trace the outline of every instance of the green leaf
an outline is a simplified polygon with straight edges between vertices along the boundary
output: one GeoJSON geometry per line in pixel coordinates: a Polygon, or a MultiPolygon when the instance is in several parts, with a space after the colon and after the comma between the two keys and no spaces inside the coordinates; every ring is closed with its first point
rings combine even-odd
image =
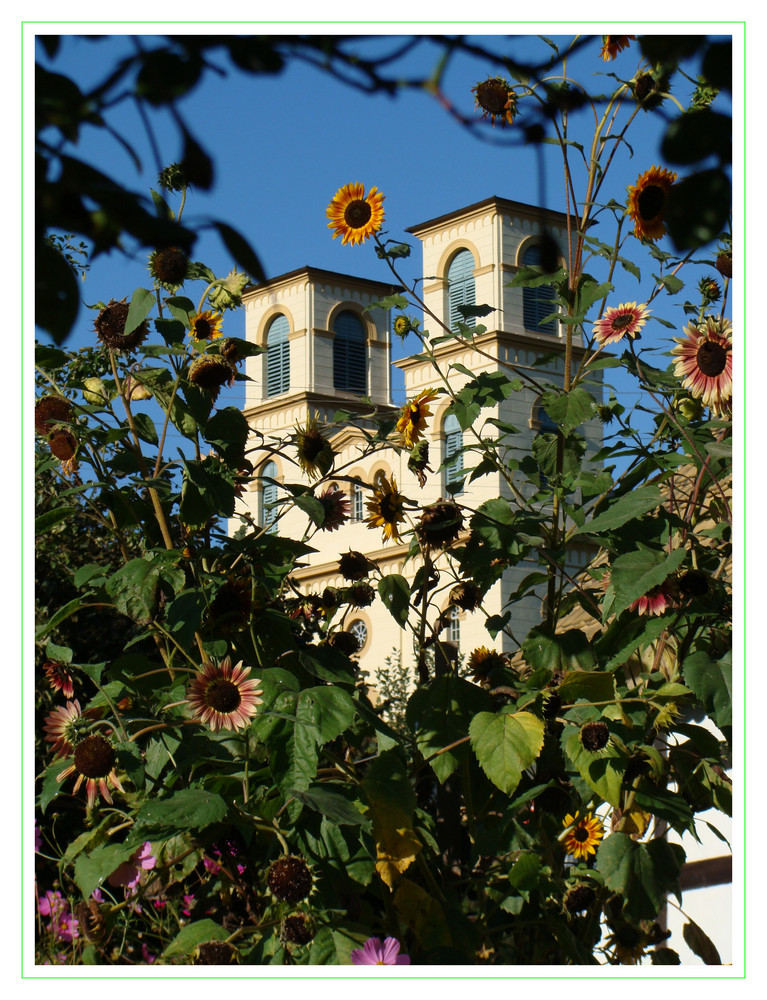
{"type": "Polygon", "coordinates": [[[182,589],[185,579],[183,570],[162,560],[149,561],[141,558],[131,560],[112,575],[105,585],[106,592],[111,596],[118,611],[140,624],[148,624],[153,618],[158,608],[161,589],[170,589],[174,595],[182,589]]]}
{"type": "Polygon", "coordinates": [[[74,869],[74,879],[85,900],[89,899],[94,890],[100,886],[122,863],[128,860],[138,847],[135,842],[129,845],[109,843],[98,846],[88,854],[80,853],[77,858],[74,869]]]}
{"type": "Polygon", "coordinates": [[[40,808],[43,815],[46,811],[47,807],[54,798],[61,792],[62,788],[61,783],[57,781],[58,775],[72,762],[66,759],[55,759],[46,769],[43,774],[43,779],[40,797],[40,808]]]}
{"type": "Polygon", "coordinates": [[[637,843],[627,834],[613,833],[602,842],[597,852],[596,868],[604,876],[607,887],[624,898],[623,908],[630,917],[636,920],[655,919],[671,890],[679,897],[678,878],[686,856],[682,847],[659,838],[646,843],[637,843]]]}
{"type": "Polygon", "coordinates": [[[72,664],[73,653],[70,648],[57,645],[49,641],[46,645],[45,655],[48,659],[65,664],[72,664]]]}
{"type": "Polygon", "coordinates": [[[661,788],[644,785],[635,790],[635,799],[638,806],[645,811],[666,821],[680,834],[689,831],[694,831],[695,824],[693,814],[688,804],[680,794],[661,788]]]}
{"type": "Polygon", "coordinates": [[[535,889],[540,880],[542,861],[540,856],[526,851],[517,859],[508,875],[508,881],[515,889],[525,892],[535,889]]]}
{"type": "Polygon", "coordinates": [[[316,785],[304,791],[293,789],[293,794],[301,801],[311,809],[322,814],[334,824],[370,827],[371,821],[359,811],[356,805],[340,792],[325,786],[316,785]]]}
{"type": "Polygon", "coordinates": [[[507,710],[496,714],[483,711],[475,716],[469,727],[472,747],[482,768],[493,783],[508,795],[512,794],[522,777],[522,772],[536,760],[543,746],[544,721],[527,712],[512,713],[507,710]]]}
{"type": "Polygon", "coordinates": [[[698,924],[688,917],[682,929],[683,937],[689,948],[707,965],[723,965],[718,951],[714,944],[698,924]]]}
{"type": "Polygon", "coordinates": [[[149,415],[143,412],[135,412],[132,414],[134,423],[136,427],[138,435],[141,439],[152,445],[158,445],[159,439],[154,422],[149,415]]]}
{"type": "Polygon", "coordinates": [[[124,332],[126,336],[135,330],[147,317],[156,303],[155,293],[147,289],[137,288],[133,293],[129,307],[125,323],[124,332]]]}
{"type": "Polygon", "coordinates": [[[596,756],[582,745],[579,729],[574,727],[565,727],[562,736],[562,744],[568,757],[576,767],[583,781],[607,802],[618,809],[621,799],[621,789],[625,768],[625,764],[617,750],[609,745],[596,756]]]}
{"type": "Polygon", "coordinates": [[[585,633],[577,629],[572,629],[552,636],[545,626],[535,626],[530,630],[522,648],[527,663],[534,668],[543,667],[550,671],[559,671],[566,674],[573,670],[586,670],[596,663],[591,643],[585,633]]]}
{"type": "Polygon", "coordinates": [[[300,691],[296,711],[296,725],[304,724],[310,728],[317,744],[321,746],[342,734],[353,721],[356,709],[355,701],[347,692],[336,686],[318,686],[300,691]]]}
{"type": "Polygon", "coordinates": [[[574,429],[589,419],[594,415],[596,403],[593,396],[583,388],[577,387],[566,393],[553,391],[546,392],[540,397],[545,410],[552,419],[565,430],[574,429]]]}
{"type": "Polygon", "coordinates": [[[662,501],[659,489],[654,485],[648,485],[637,489],[613,502],[610,506],[580,528],[578,532],[594,534],[612,530],[639,516],[658,507],[662,501]]]}
{"type": "Polygon", "coordinates": [[[76,598],[69,602],[57,611],[49,621],[37,629],[35,635],[36,641],[39,641],[55,628],[63,621],[81,608],[85,600],[91,595],[89,593],[76,598]]]}
{"type": "Polygon", "coordinates": [[[685,658],[682,670],[685,684],[690,687],[696,696],[704,705],[710,716],[719,728],[732,726],[732,674],[731,651],[715,662],[706,651],[700,651],[685,658]]]}
{"type": "Polygon", "coordinates": [[[662,284],[669,294],[677,294],[684,286],[684,282],[674,275],[665,275],[659,278],[659,282],[662,284]]]}
{"type": "Polygon", "coordinates": [[[243,464],[245,447],[250,430],[247,420],[239,408],[230,406],[218,410],[207,420],[203,432],[204,439],[212,444],[231,468],[238,468],[243,464]]]}
{"type": "Polygon", "coordinates": [[[306,494],[293,496],[293,504],[309,516],[313,523],[319,527],[324,523],[325,517],[325,509],[322,503],[314,495],[306,494]]]}
{"type": "Polygon", "coordinates": [[[218,795],[200,788],[186,788],[178,791],[166,798],[146,801],[140,808],[137,815],[134,830],[146,836],[148,830],[166,833],[179,833],[192,829],[201,829],[224,819],[228,810],[227,802],[218,795]]]}
{"type": "Polygon", "coordinates": [[[558,689],[558,693],[563,703],[572,703],[580,699],[595,702],[607,701],[616,697],[615,678],[611,673],[596,671],[573,670],[568,672],[558,689]]]}
{"type": "Polygon", "coordinates": [[[510,378],[502,371],[486,371],[481,373],[459,391],[447,412],[456,416],[463,431],[472,426],[483,408],[492,406],[506,399],[515,392],[522,390],[523,384],[519,378],[510,378]]]}
{"type": "Polygon", "coordinates": [[[255,282],[264,282],[266,278],[260,260],[248,242],[239,232],[229,225],[219,220],[211,220],[213,225],[217,230],[228,251],[230,252],[236,263],[240,265],[255,282]]]}
{"type": "Polygon", "coordinates": [[[668,555],[663,552],[643,549],[627,553],[617,558],[613,563],[611,569],[611,588],[615,594],[612,606],[606,608],[606,613],[617,616],[636,600],[663,582],[680,567],[686,556],[686,549],[679,547],[668,555]]]}
{"type": "Polygon", "coordinates": [[[231,936],[230,932],[210,919],[206,918],[190,923],[183,927],[162,953],[162,957],[166,958],[178,955],[191,955],[197,945],[210,941],[222,941],[231,936]]]}
{"type": "MultiPolygon", "coordinates": [[[[415,731],[418,748],[426,758],[468,735],[471,719],[479,712],[490,708],[490,696],[483,689],[452,674],[448,674],[437,678],[428,685],[420,687],[412,694],[407,704],[406,717],[409,726],[415,731]]],[[[463,760],[467,759],[469,751],[467,742],[434,758],[430,764],[440,783],[444,782],[463,760]]]]}
{"type": "Polygon", "coordinates": [[[378,584],[378,592],[384,604],[388,609],[399,626],[404,627],[407,623],[410,606],[410,587],[405,577],[399,574],[391,574],[381,578],[378,584]]]}
{"type": "Polygon", "coordinates": [[[35,536],[39,536],[62,521],[70,517],[78,508],[74,506],[63,506],[45,512],[35,518],[35,536]]]}
{"type": "Polygon", "coordinates": [[[207,457],[201,461],[185,460],[179,514],[184,523],[191,526],[202,525],[215,516],[230,517],[234,514],[235,496],[235,485],[228,471],[217,458],[207,457]]]}

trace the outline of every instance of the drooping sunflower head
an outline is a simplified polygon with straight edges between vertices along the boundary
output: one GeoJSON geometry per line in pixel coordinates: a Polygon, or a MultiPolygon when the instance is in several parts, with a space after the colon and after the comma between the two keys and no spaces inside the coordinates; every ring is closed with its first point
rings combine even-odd
{"type": "Polygon", "coordinates": [[[72,699],[74,691],[73,676],[67,664],[60,661],[51,660],[43,663],[43,670],[50,685],[54,690],[61,692],[66,699],[72,699]]]}
{"type": "Polygon", "coordinates": [[[625,336],[635,338],[645,323],[650,311],[645,305],[639,305],[635,302],[627,302],[607,309],[603,317],[595,322],[593,330],[595,340],[602,346],[620,341],[625,336]]]}
{"type": "Polygon", "coordinates": [[[416,527],[416,535],[422,544],[431,548],[439,548],[447,546],[458,537],[463,527],[463,516],[456,502],[440,500],[424,509],[419,523],[416,527]]]}
{"type": "Polygon", "coordinates": [[[270,890],[277,899],[285,902],[296,903],[310,895],[313,885],[313,876],[306,863],[303,859],[292,855],[288,855],[280,858],[271,865],[267,877],[267,883],[270,890]]]}
{"type": "Polygon", "coordinates": [[[246,727],[262,702],[259,680],[248,679],[251,667],[243,667],[242,662],[232,666],[231,658],[227,655],[218,666],[207,660],[202,671],[193,679],[187,692],[186,701],[191,707],[195,718],[215,731],[222,729],[234,730],[246,727]]]}
{"type": "Polygon", "coordinates": [[[339,560],[339,569],[345,580],[355,582],[363,579],[368,576],[373,565],[367,557],[361,552],[350,550],[349,552],[342,554],[339,560]]]}
{"type": "Polygon", "coordinates": [[[627,213],[634,223],[635,236],[639,239],[653,241],[660,239],[665,233],[664,216],[669,192],[677,176],[675,172],[654,166],[639,176],[636,184],[629,187],[627,213]]]}
{"type": "Polygon", "coordinates": [[[175,293],[188,277],[189,257],[184,251],[177,247],[165,247],[152,252],[149,258],[149,269],[150,273],[158,285],[170,292],[175,293]]]}
{"type": "Polygon", "coordinates": [[[323,490],[318,499],[323,508],[325,516],[320,528],[323,532],[336,530],[348,520],[350,503],[348,496],[340,489],[332,485],[323,490]]]}
{"type": "Polygon", "coordinates": [[[682,386],[709,408],[714,415],[724,415],[730,412],[733,385],[732,362],[732,328],[729,320],[708,316],[700,323],[688,325],[685,329],[686,338],[674,338],[677,345],[670,352],[677,357],[674,367],[675,374],[682,379],[682,386]]]}
{"type": "Polygon", "coordinates": [[[35,406],[34,421],[36,431],[42,435],[49,435],[56,424],[68,422],[71,417],[72,405],[66,397],[58,395],[40,397],[35,406]]]}
{"type": "Polygon", "coordinates": [[[57,757],[61,757],[71,755],[75,747],[86,735],[90,724],[82,712],[78,700],[67,702],[66,706],[58,706],[51,711],[44,721],[45,740],[52,744],[52,750],[57,757]]]}
{"type": "Polygon", "coordinates": [[[354,633],[343,630],[335,630],[328,635],[327,640],[327,644],[331,647],[338,650],[348,656],[351,657],[359,651],[360,645],[358,638],[354,633]]]}
{"type": "Polygon", "coordinates": [[[507,80],[501,76],[494,76],[476,84],[471,90],[475,95],[475,108],[482,110],[482,119],[489,118],[492,126],[494,127],[496,118],[500,120],[502,128],[507,124],[512,125],[517,111],[517,95],[507,80]]]}
{"type": "Polygon", "coordinates": [[[568,828],[563,840],[566,851],[577,859],[587,861],[590,854],[594,854],[604,834],[602,822],[589,811],[582,816],[577,813],[574,817],[569,814],[564,817],[563,826],[568,828]]]}
{"type": "Polygon", "coordinates": [[[141,345],[149,333],[149,326],[145,320],[132,330],[126,333],[125,328],[129,310],[128,300],[124,299],[119,301],[111,300],[98,314],[94,323],[95,329],[99,340],[108,348],[125,353],[131,352],[141,345]]]}
{"type": "Polygon", "coordinates": [[[405,520],[404,509],[405,498],[398,492],[395,475],[392,475],[391,482],[387,479],[386,475],[382,473],[377,480],[377,485],[372,498],[365,503],[370,515],[365,520],[369,528],[381,527],[383,531],[383,541],[391,540],[399,541],[401,536],[397,525],[405,520]]]}
{"type": "Polygon", "coordinates": [[[619,53],[628,48],[630,41],[636,39],[635,35],[620,36],[602,35],[602,46],[600,51],[600,55],[603,61],[611,61],[615,59],[619,53]]]}
{"type": "Polygon", "coordinates": [[[705,276],[698,282],[698,289],[701,295],[704,306],[710,305],[718,301],[721,296],[721,289],[717,281],[712,276],[705,276]]]}
{"type": "Polygon", "coordinates": [[[492,672],[497,669],[508,667],[509,661],[507,656],[485,646],[481,646],[473,650],[468,660],[467,666],[471,672],[473,680],[478,683],[486,681],[492,672]]]}
{"type": "Polygon", "coordinates": [[[478,586],[472,580],[464,580],[454,586],[449,593],[449,603],[462,609],[468,611],[473,611],[480,605],[482,594],[478,586]]]}
{"type": "Polygon", "coordinates": [[[353,584],[348,590],[348,601],[350,606],[358,608],[367,607],[374,603],[376,592],[369,583],[363,581],[353,584]]]}
{"type": "Polygon", "coordinates": [[[410,449],[420,439],[426,426],[427,418],[432,415],[428,405],[438,397],[438,393],[432,389],[421,391],[413,400],[406,403],[402,409],[400,417],[396,425],[396,430],[403,435],[405,447],[410,449]]]}
{"type": "Polygon", "coordinates": [[[643,72],[632,81],[632,87],[636,101],[642,108],[646,112],[660,106],[663,102],[669,90],[669,79],[668,75],[643,72]]]}
{"type": "Polygon", "coordinates": [[[62,462],[67,462],[73,459],[76,453],[78,444],[75,436],[68,427],[62,425],[54,427],[48,437],[48,443],[52,454],[62,462]]]}
{"type": "Polygon", "coordinates": [[[715,266],[719,273],[724,277],[731,278],[732,276],[732,253],[731,249],[724,249],[719,252],[716,259],[715,266]]]}
{"type": "Polygon", "coordinates": [[[304,426],[298,425],[296,429],[296,449],[298,462],[303,472],[311,479],[319,478],[327,474],[333,464],[333,451],[329,443],[320,430],[315,415],[311,413],[304,426]]]}
{"type": "Polygon", "coordinates": [[[426,472],[433,472],[433,470],[429,465],[429,445],[427,440],[422,439],[414,444],[408,462],[408,469],[416,475],[420,487],[423,488],[427,481],[426,472]]]}
{"type": "Polygon", "coordinates": [[[357,245],[364,242],[374,233],[381,229],[384,219],[383,201],[385,197],[374,185],[366,196],[364,185],[357,183],[350,183],[340,188],[326,209],[326,214],[329,219],[328,228],[334,229],[333,238],[341,235],[343,244],[357,245]]]}
{"type": "Polygon", "coordinates": [[[610,734],[608,725],[605,722],[599,721],[586,722],[581,726],[579,735],[580,741],[585,750],[591,753],[596,753],[605,748],[609,742],[610,734]]]}
{"type": "Polygon", "coordinates": [[[234,381],[234,371],[225,361],[212,355],[201,355],[194,360],[189,369],[188,376],[189,382],[210,394],[212,401],[216,400],[222,386],[231,386],[234,381]]]}
{"type": "Polygon", "coordinates": [[[236,948],[228,941],[214,941],[204,942],[197,945],[193,952],[192,959],[192,964],[198,965],[236,965],[239,961],[239,954],[236,948]]]}
{"type": "Polygon", "coordinates": [[[571,886],[567,891],[564,897],[563,902],[565,909],[570,913],[577,913],[588,909],[594,903],[596,896],[594,888],[586,883],[581,882],[571,886]]]}
{"type": "Polygon", "coordinates": [[[224,636],[247,626],[254,611],[254,603],[252,597],[251,579],[243,577],[230,579],[225,582],[216,593],[207,610],[207,622],[224,636]]]}
{"type": "Polygon", "coordinates": [[[195,313],[190,319],[190,329],[189,334],[190,338],[200,341],[210,341],[222,337],[222,329],[223,317],[221,313],[210,310],[206,310],[195,313]]]}

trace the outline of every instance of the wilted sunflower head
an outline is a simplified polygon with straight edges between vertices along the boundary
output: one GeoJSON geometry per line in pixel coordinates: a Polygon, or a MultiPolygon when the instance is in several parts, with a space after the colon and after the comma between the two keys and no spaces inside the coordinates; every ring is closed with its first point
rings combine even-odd
{"type": "Polygon", "coordinates": [[[375,601],[376,592],[371,585],[363,581],[352,585],[348,590],[348,602],[353,607],[361,608],[370,606],[375,601]]]}
{"type": "Polygon", "coordinates": [[[610,734],[608,725],[602,721],[593,721],[585,723],[581,726],[579,735],[581,743],[585,750],[595,753],[605,748],[609,742],[610,734]]]}
{"type": "Polygon", "coordinates": [[[340,630],[336,630],[328,635],[327,640],[328,645],[338,650],[348,656],[352,656],[359,651],[359,641],[356,636],[351,632],[340,630]]]}
{"type": "Polygon", "coordinates": [[[152,252],[149,258],[149,269],[150,273],[158,285],[172,293],[176,292],[188,277],[189,257],[184,251],[177,247],[165,247],[152,252]]]}
{"type": "Polygon", "coordinates": [[[373,565],[367,557],[361,552],[350,550],[349,552],[342,554],[339,560],[339,569],[344,578],[349,581],[358,581],[363,579],[368,576],[373,565]]]}
{"type": "Polygon", "coordinates": [[[308,418],[304,426],[298,425],[296,429],[296,449],[298,462],[303,472],[311,479],[319,478],[328,473],[333,463],[333,452],[329,443],[323,435],[318,426],[316,417],[313,413],[308,418]]]}
{"type": "Polygon", "coordinates": [[[216,311],[238,308],[242,303],[242,294],[248,282],[248,275],[233,268],[225,278],[217,279],[207,295],[208,300],[216,311]]]}
{"type": "Polygon", "coordinates": [[[189,335],[192,339],[200,341],[210,341],[222,337],[222,329],[223,317],[221,313],[210,310],[205,310],[194,314],[190,319],[190,330],[189,335]]]}
{"type": "Polygon", "coordinates": [[[477,683],[481,683],[487,680],[491,673],[496,669],[508,667],[509,661],[506,655],[488,647],[482,646],[474,649],[469,658],[467,665],[472,675],[472,679],[477,683]]]}
{"type": "Polygon", "coordinates": [[[357,183],[350,183],[340,188],[326,209],[326,215],[329,219],[328,228],[334,229],[333,237],[342,236],[342,244],[358,245],[366,240],[381,228],[384,218],[383,201],[385,197],[374,185],[366,196],[364,185],[357,183]]]}
{"type": "Polygon", "coordinates": [[[658,76],[649,72],[645,72],[638,75],[632,83],[635,99],[645,112],[658,107],[662,104],[669,90],[669,77],[665,75],[658,76]]]}
{"type": "Polygon", "coordinates": [[[48,436],[48,443],[52,454],[62,462],[66,462],[74,458],[77,450],[77,439],[68,427],[60,425],[55,427],[48,436]]]}
{"type": "Polygon", "coordinates": [[[463,527],[463,516],[460,509],[454,501],[438,501],[423,510],[420,521],[415,530],[418,538],[422,544],[431,548],[445,547],[458,537],[463,527]]]}
{"type": "Polygon", "coordinates": [[[251,582],[249,578],[230,579],[222,585],[209,605],[207,614],[209,623],[224,635],[246,627],[254,610],[251,582]]]}
{"type": "Polygon", "coordinates": [[[112,300],[98,313],[94,325],[98,338],[104,345],[113,350],[128,353],[140,346],[149,334],[149,326],[145,320],[132,330],[126,333],[125,328],[129,310],[128,300],[124,299],[119,301],[112,300]]]}
{"type": "Polygon", "coordinates": [[[634,230],[636,238],[652,241],[658,240],[665,234],[664,215],[669,192],[677,176],[675,172],[654,166],[639,176],[636,184],[628,188],[629,194],[627,213],[634,222],[634,230]]]}
{"type": "Polygon", "coordinates": [[[212,355],[199,355],[189,368],[188,379],[190,383],[210,393],[212,401],[216,399],[223,385],[231,386],[234,381],[234,371],[225,361],[212,355]]]}
{"type": "Polygon", "coordinates": [[[227,965],[233,965],[238,964],[239,954],[233,945],[225,941],[211,941],[201,943],[193,950],[192,964],[227,965]]]}
{"type": "Polygon", "coordinates": [[[474,582],[470,580],[465,580],[455,585],[451,590],[449,594],[449,604],[457,606],[467,611],[474,611],[480,604],[482,595],[480,590],[474,582]]]}
{"type": "Polygon", "coordinates": [[[512,124],[517,110],[517,96],[508,81],[503,76],[495,76],[476,84],[471,90],[475,95],[475,108],[483,110],[482,118],[489,118],[494,128],[496,117],[500,120],[502,127],[512,124]]]}
{"type": "Polygon", "coordinates": [[[717,256],[715,264],[716,269],[725,277],[730,278],[732,277],[732,253],[731,249],[720,250],[717,256]]]}
{"type": "Polygon", "coordinates": [[[42,435],[48,435],[53,429],[54,425],[70,421],[72,406],[70,402],[66,397],[58,395],[40,397],[35,406],[34,421],[36,431],[42,435]]]}
{"type": "Polygon", "coordinates": [[[577,883],[569,888],[564,897],[563,901],[565,909],[570,913],[577,913],[588,909],[594,902],[596,898],[596,894],[593,887],[585,883],[577,883]]]}
{"type": "Polygon", "coordinates": [[[305,861],[299,857],[288,855],[280,858],[271,865],[267,877],[267,883],[270,890],[277,899],[294,904],[307,897],[313,888],[313,877],[305,861]]]}
{"type": "Polygon", "coordinates": [[[298,912],[289,915],[283,919],[281,927],[280,935],[282,939],[293,944],[302,945],[308,944],[314,937],[315,931],[313,923],[310,917],[306,914],[302,912],[298,912]]]}
{"type": "Polygon", "coordinates": [[[413,400],[406,403],[402,409],[400,417],[396,425],[396,430],[403,435],[405,447],[410,449],[420,439],[426,427],[427,418],[432,415],[428,405],[438,397],[438,393],[432,389],[421,391],[413,400]]]}

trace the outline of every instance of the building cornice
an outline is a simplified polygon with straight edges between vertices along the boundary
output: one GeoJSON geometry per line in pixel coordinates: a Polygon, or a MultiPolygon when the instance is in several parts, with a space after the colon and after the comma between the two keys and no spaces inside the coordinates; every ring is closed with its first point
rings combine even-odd
{"type": "MultiPolygon", "coordinates": [[[[563,227],[567,225],[567,214],[496,196],[492,196],[481,201],[405,229],[408,233],[420,237],[432,231],[439,230],[456,221],[485,214],[488,209],[495,209],[498,214],[523,216],[563,227]]],[[[574,224],[578,224],[575,217],[571,217],[574,224]]]]}
{"type": "Polygon", "coordinates": [[[369,279],[306,265],[291,271],[277,276],[264,282],[247,285],[243,293],[243,300],[247,298],[295,281],[303,275],[309,281],[326,281],[330,280],[336,283],[340,282],[368,291],[373,291],[385,294],[394,294],[403,291],[402,286],[392,284],[373,279],[369,279]]]}

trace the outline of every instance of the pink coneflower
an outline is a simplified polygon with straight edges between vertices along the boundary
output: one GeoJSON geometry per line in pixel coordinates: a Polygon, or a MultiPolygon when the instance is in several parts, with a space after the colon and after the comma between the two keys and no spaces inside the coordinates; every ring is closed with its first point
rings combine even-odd
{"type": "Polygon", "coordinates": [[[682,379],[682,386],[709,408],[714,415],[729,413],[733,386],[732,363],[732,327],[729,320],[708,316],[700,325],[690,324],[685,328],[686,338],[674,338],[677,344],[670,352],[678,357],[675,363],[675,374],[682,379]]]}
{"type": "Polygon", "coordinates": [[[77,792],[85,780],[87,793],[87,808],[91,809],[95,805],[99,792],[108,804],[112,804],[110,786],[121,792],[125,792],[115,772],[116,754],[111,742],[103,736],[94,734],[87,736],[76,744],[73,753],[73,763],[59,773],[56,780],[61,783],[73,774],[78,774],[73,791],[77,792]]]}
{"type": "Polygon", "coordinates": [[[379,937],[370,937],[362,948],[351,950],[351,960],[353,965],[410,965],[410,956],[403,954],[399,954],[400,942],[392,937],[388,937],[382,942],[379,937]]]}
{"type": "Polygon", "coordinates": [[[599,344],[603,346],[621,340],[625,335],[633,339],[643,326],[650,311],[645,305],[639,305],[635,302],[628,302],[615,307],[608,308],[603,317],[595,322],[593,328],[594,337],[599,344]]]}
{"type": "Polygon", "coordinates": [[[49,661],[43,664],[43,669],[46,677],[51,687],[55,690],[61,692],[66,699],[72,699],[74,691],[73,678],[68,668],[67,664],[57,661],[49,661]]]}
{"type": "Polygon", "coordinates": [[[244,668],[241,661],[234,668],[228,655],[217,667],[210,660],[205,663],[202,672],[193,679],[188,691],[186,701],[191,706],[195,717],[214,731],[224,728],[234,730],[247,726],[262,700],[259,696],[264,692],[258,688],[259,680],[247,680],[251,667],[244,668]]]}
{"type": "Polygon", "coordinates": [[[128,893],[135,893],[143,870],[152,870],[158,861],[152,854],[151,842],[144,842],[140,848],[132,854],[128,861],[123,863],[106,879],[111,886],[124,886],[128,893]]]}
{"type": "Polygon", "coordinates": [[[628,610],[635,612],[641,615],[662,615],[667,609],[673,605],[673,595],[669,586],[665,582],[653,588],[646,594],[639,598],[630,605],[628,610]]]}

